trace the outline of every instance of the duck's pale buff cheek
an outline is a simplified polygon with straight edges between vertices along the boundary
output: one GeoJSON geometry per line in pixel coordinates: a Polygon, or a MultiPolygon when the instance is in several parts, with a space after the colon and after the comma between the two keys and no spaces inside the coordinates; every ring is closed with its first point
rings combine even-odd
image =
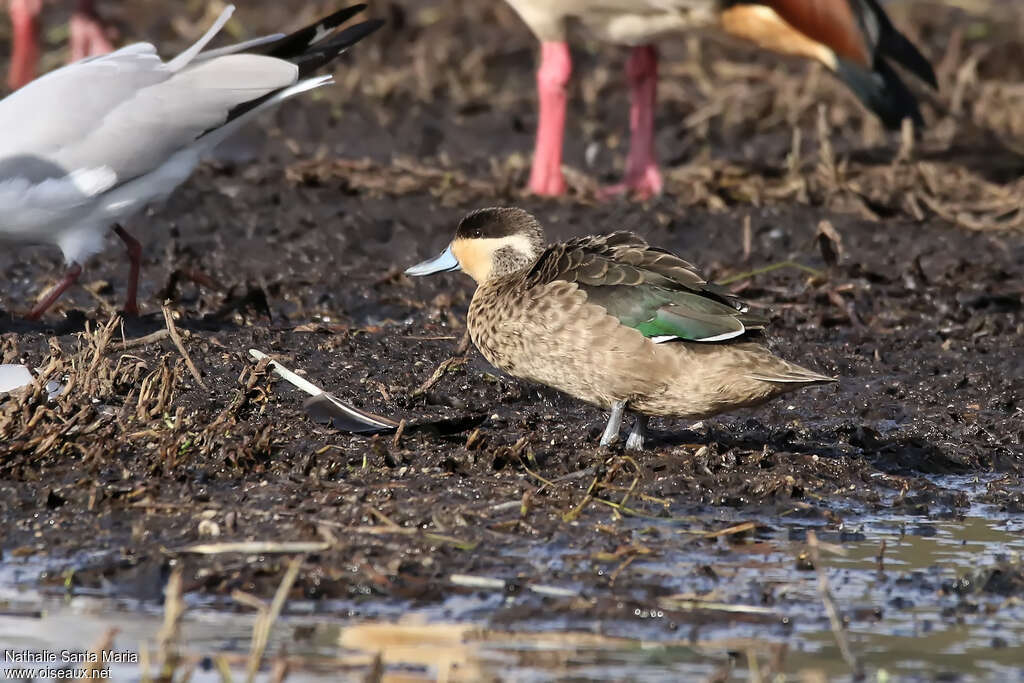
{"type": "Polygon", "coordinates": [[[489,276],[492,266],[492,252],[484,247],[478,242],[466,240],[456,240],[452,245],[452,252],[458,261],[463,271],[472,277],[478,283],[485,282],[489,276]]]}

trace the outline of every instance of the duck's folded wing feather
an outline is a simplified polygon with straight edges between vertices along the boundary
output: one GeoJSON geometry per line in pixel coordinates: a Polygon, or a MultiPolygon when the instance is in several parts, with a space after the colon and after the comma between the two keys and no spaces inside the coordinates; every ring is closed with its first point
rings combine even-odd
{"type": "Polygon", "coordinates": [[[765,319],[749,313],[741,301],[725,290],[705,280],[693,265],[666,251],[649,247],[643,239],[631,233],[614,233],[608,236],[583,238],[550,247],[540,258],[531,270],[527,280],[531,285],[560,280],[574,282],[587,294],[589,302],[599,305],[622,323],[659,342],[680,339],[691,341],[721,341],[743,336],[748,330],[761,329],[768,323],[765,319]]]}
{"type": "Polygon", "coordinates": [[[654,285],[613,285],[609,286],[580,284],[581,289],[587,293],[589,302],[600,305],[623,324],[661,342],[677,339],[692,341],[722,341],[742,336],[749,329],[757,329],[757,321],[729,306],[697,293],[683,290],[670,290],[654,285]]]}

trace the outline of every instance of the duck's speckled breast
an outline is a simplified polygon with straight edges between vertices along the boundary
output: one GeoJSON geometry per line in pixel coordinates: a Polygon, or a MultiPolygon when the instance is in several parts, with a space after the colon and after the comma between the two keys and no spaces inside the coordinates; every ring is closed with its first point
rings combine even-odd
{"type": "Polygon", "coordinates": [[[482,285],[477,289],[470,306],[467,323],[473,341],[488,361],[514,376],[542,383],[597,405],[607,407],[614,401],[665,392],[668,380],[658,370],[654,346],[639,333],[623,326],[601,307],[587,303],[587,297],[575,284],[559,280],[526,290],[519,278],[513,277],[482,285]]]}

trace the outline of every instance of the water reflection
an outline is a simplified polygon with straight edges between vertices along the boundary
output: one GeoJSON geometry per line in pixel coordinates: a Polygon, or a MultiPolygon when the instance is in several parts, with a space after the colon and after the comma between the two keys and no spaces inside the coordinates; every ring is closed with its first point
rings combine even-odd
{"type": "MultiPolygon", "coordinates": [[[[274,630],[267,653],[272,657],[287,653],[291,681],[360,680],[375,672],[384,680],[545,680],[554,677],[587,680],[740,680],[784,672],[789,680],[840,680],[848,675],[823,610],[815,571],[806,571],[797,559],[805,547],[805,528],[791,521],[780,531],[718,546],[675,544],[676,549],[637,559],[629,569],[663,590],[643,618],[624,595],[620,619],[590,609],[610,596],[593,587],[561,585],[563,596],[526,591],[513,596],[501,590],[454,591],[443,603],[418,606],[383,601],[354,603],[291,603],[274,630]],[[669,617],[679,622],[676,631],[665,627],[669,617]],[[713,566],[714,579],[699,568],[713,566]]],[[[927,679],[956,675],[958,680],[1024,680],[1024,600],[1008,577],[1024,552],[1024,523],[1009,516],[985,517],[979,507],[963,520],[941,520],[873,515],[846,518],[846,533],[820,531],[824,563],[831,591],[847,622],[850,644],[872,677],[927,679]]],[[[108,626],[120,627],[114,647],[138,651],[141,643],[155,643],[161,623],[160,605],[94,597],[56,599],[31,588],[42,563],[7,559],[0,568],[0,642],[10,649],[83,649],[108,626]]],[[[192,681],[223,680],[213,667],[216,654],[241,677],[254,621],[251,615],[207,601],[194,600],[183,624],[183,650],[194,667],[192,681]]],[[[548,548],[537,564],[551,568],[568,549],[548,548]]],[[[118,680],[140,680],[138,667],[115,667],[112,672],[118,680]]]]}

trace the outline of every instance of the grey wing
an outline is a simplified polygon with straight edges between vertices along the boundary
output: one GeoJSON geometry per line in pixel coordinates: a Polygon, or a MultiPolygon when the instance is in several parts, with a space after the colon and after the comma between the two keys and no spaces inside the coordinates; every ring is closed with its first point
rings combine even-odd
{"type": "MultiPolygon", "coordinates": [[[[0,130],[6,131],[0,142],[0,161],[16,158],[44,162],[70,173],[80,169],[106,168],[114,174],[119,184],[160,167],[177,152],[192,145],[205,132],[225,123],[232,108],[297,82],[299,67],[284,60],[259,55],[235,54],[196,60],[197,53],[230,16],[226,10],[211,29],[194,45],[170,62],[163,63],[152,45],[142,43],[128,46],[105,56],[83,60],[54,71],[0,101],[0,130]]],[[[7,172],[16,171],[16,165],[8,164],[7,172]]],[[[0,181],[20,176],[6,175],[0,181]]]]}
{"type": "Polygon", "coordinates": [[[99,128],[112,110],[133,98],[140,90],[165,80],[172,75],[163,68],[163,63],[151,44],[134,44],[102,57],[85,60],[63,67],[45,75],[0,101],[0,128],[5,134],[0,137],[0,159],[18,156],[33,156],[55,162],[55,157],[99,128]]]}
{"type": "MultiPolygon", "coordinates": [[[[77,205],[81,205],[118,184],[117,153],[87,155],[81,153],[112,111],[135,96],[138,91],[166,79],[170,75],[159,70],[162,63],[151,44],[134,44],[101,58],[85,60],[51,72],[0,101],[0,130],[6,131],[0,138],[0,212],[8,229],[14,231],[48,221],[77,205]]],[[[114,149],[125,151],[119,144],[114,149]]]]}
{"type": "Polygon", "coordinates": [[[109,167],[122,182],[142,175],[162,165],[172,154],[192,144],[204,132],[225,123],[231,108],[296,82],[299,68],[283,60],[255,55],[237,54],[206,60],[176,73],[167,70],[155,55],[131,54],[122,58],[91,61],[66,67],[46,77],[58,76],[32,90],[31,85],[0,103],[0,130],[17,131],[0,145],[0,159],[16,156],[30,156],[44,159],[70,172],[80,168],[109,167]]]}
{"type": "Polygon", "coordinates": [[[175,153],[193,145],[203,133],[224,124],[233,108],[296,82],[299,73],[296,65],[274,58],[248,54],[233,54],[201,62],[175,73],[168,79],[142,89],[132,98],[112,110],[103,120],[100,126],[78,145],[68,149],[62,160],[74,167],[90,164],[101,155],[123,180],[136,177],[160,166],[175,153]]]}

